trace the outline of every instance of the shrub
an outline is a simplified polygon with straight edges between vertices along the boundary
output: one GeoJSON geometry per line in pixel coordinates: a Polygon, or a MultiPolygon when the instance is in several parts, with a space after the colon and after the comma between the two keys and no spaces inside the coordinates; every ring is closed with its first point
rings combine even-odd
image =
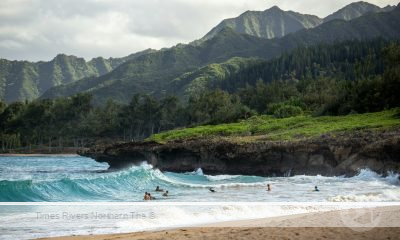
{"type": "Polygon", "coordinates": [[[270,112],[274,114],[272,115],[277,118],[284,118],[296,116],[303,114],[303,111],[301,107],[287,104],[283,103],[275,103],[268,105],[268,107],[270,112]]]}

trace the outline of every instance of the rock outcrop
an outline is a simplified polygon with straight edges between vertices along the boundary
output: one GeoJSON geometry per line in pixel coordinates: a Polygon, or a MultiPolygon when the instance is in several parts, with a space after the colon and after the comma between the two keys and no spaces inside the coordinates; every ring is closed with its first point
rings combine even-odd
{"type": "Polygon", "coordinates": [[[350,133],[330,134],[310,139],[301,139],[290,141],[274,141],[260,140],[246,143],[233,141],[229,138],[207,139],[194,139],[182,141],[173,141],[163,144],[152,142],[133,142],[113,145],[103,148],[94,148],[81,152],[81,155],[93,158],[99,162],[107,162],[111,168],[121,168],[146,161],[162,171],[183,172],[192,171],[200,167],[205,174],[234,174],[268,176],[283,176],[304,174],[309,175],[315,175],[320,174],[325,176],[342,175],[352,176],[357,173],[358,169],[365,168],[384,174],[390,171],[400,171],[400,130],[392,130],[390,131],[362,131],[350,133]]]}

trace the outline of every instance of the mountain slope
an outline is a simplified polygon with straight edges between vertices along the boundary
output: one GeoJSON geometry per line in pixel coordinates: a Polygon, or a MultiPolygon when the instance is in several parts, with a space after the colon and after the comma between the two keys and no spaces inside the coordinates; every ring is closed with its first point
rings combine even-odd
{"type": "Polygon", "coordinates": [[[61,54],[57,55],[54,59],[48,62],[8,61],[10,60],[0,59],[0,98],[7,102],[26,100],[32,100],[37,98],[48,89],[54,86],[70,83],[83,78],[93,76],[100,76],[109,72],[124,62],[152,52],[156,50],[149,49],[144,51],[133,54],[123,58],[113,58],[105,59],[101,57],[95,58],[87,62],[82,58],[61,54]]]}
{"type": "Polygon", "coordinates": [[[329,15],[323,19],[324,23],[335,19],[350,20],[357,18],[367,13],[387,12],[390,11],[394,10],[395,6],[391,6],[389,5],[383,8],[381,8],[375,5],[365,2],[361,1],[359,2],[355,2],[348,5],[329,15]]]}
{"type": "Polygon", "coordinates": [[[381,37],[387,39],[400,39],[400,30],[397,25],[400,21],[400,7],[396,7],[392,12],[383,12],[364,15],[351,21],[337,20],[333,20],[312,29],[306,31],[304,30],[300,31],[295,34],[289,35],[283,38],[279,43],[285,48],[289,48],[301,45],[305,46],[317,43],[329,43],[347,40],[366,40],[381,37]]]}
{"type": "MultiPolygon", "coordinates": [[[[256,61],[250,62],[250,60],[242,59],[248,63],[242,63],[240,68],[230,71],[229,74],[219,74],[217,78],[212,71],[204,71],[208,66],[200,70],[198,76],[202,79],[209,79],[212,84],[204,84],[206,90],[212,90],[217,88],[231,92],[235,92],[239,89],[249,86],[254,86],[261,78],[264,83],[283,80],[291,80],[295,82],[302,80],[310,81],[311,79],[316,80],[327,78],[353,81],[355,80],[383,74],[384,68],[384,57],[382,53],[386,48],[395,43],[399,44],[399,41],[388,41],[380,38],[375,40],[361,41],[356,40],[339,42],[332,44],[320,44],[310,47],[306,47],[298,48],[288,53],[284,53],[279,57],[266,61],[256,61]]],[[[217,64],[223,66],[228,65],[230,61],[222,64],[217,64]]],[[[198,79],[195,77],[193,83],[198,79]]],[[[203,89],[199,88],[198,91],[203,89]]]]}
{"type": "MultiPolygon", "coordinates": [[[[233,29],[225,28],[214,37],[198,45],[181,45],[165,50],[144,55],[123,64],[111,72],[98,78],[83,79],[73,83],[49,89],[41,98],[52,98],[71,95],[82,91],[91,92],[94,96],[94,100],[99,103],[104,103],[109,97],[122,102],[128,102],[134,93],[146,93],[158,96],[174,93],[176,89],[171,81],[185,73],[194,71],[211,63],[221,63],[233,57],[257,57],[269,59],[299,47],[305,47],[323,43],[330,43],[348,40],[367,40],[379,37],[390,39],[400,39],[400,30],[398,26],[400,19],[400,11],[398,6],[393,12],[372,13],[350,21],[334,20],[308,30],[302,30],[284,37],[267,40],[246,35],[237,34],[233,29]]],[[[182,93],[187,90],[178,90],[182,93]]]]}
{"type": "Polygon", "coordinates": [[[237,74],[241,69],[245,69],[254,65],[259,64],[264,62],[263,60],[254,58],[244,58],[234,57],[225,62],[219,64],[217,63],[210,64],[204,67],[198,69],[192,72],[185,73],[177,78],[176,78],[169,83],[170,87],[170,93],[186,98],[191,95],[207,90],[211,89],[215,86],[221,81],[228,78],[233,75],[237,74]]]}
{"type": "Polygon", "coordinates": [[[93,93],[95,102],[104,102],[111,97],[115,100],[123,102],[128,102],[134,93],[150,93],[158,96],[162,96],[167,93],[168,82],[186,72],[194,71],[199,67],[216,62],[222,62],[236,56],[247,57],[260,56],[259,48],[263,45],[266,40],[247,35],[242,35],[235,33],[231,28],[225,28],[215,37],[197,46],[181,44],[171,48],[144,55],[132,60],[128,61],[106,75],[96,78],[87,78],[73,83],[52,88],[43,94],[42,98],[53,98],[71,95],[83,91],[88,91],[93,93]]]}
{"type": "Polygon", "coordinates": [[[351,28],[341,29],[341,23],[336,22],[333,27],[324,27],[325,34],[319,30],[302,37],[297,34],[294,40],[290,37],[282,42],[275,42],[267,43],[265,47],[260,47],[261,40],[253,40],[243,43],[244,38],[251,40],[249,36],[245,37],[236,33],[242,33],[265,38],[274,38],[318,26],[323,22],[329,22],[333,19],[340,19],[349,20],[371,12],[385,12],[395,8],[390,6],[383,8],[364,2],[355,2],[341,9],[322,20],[315,16],[286,11],[273,7],[262,12],[248,11],[236,18],[224,20],[202,39],[191,46],[179,45],[171,49],[164,49],[158,52],[150,49],[121,58],[95,58],[88,62],[83,59],[72,56],[59,55],[51,61],[34,63],[23,61],[14,61],[0,60],[0,98],[8,102],[19,100],[32,100],[43,94],[47,89],[57,86],[69,84],[49,93],[45,93],[45,97],[54,97],[68,95],[82,91],[99,91],[105,94],[111,94],[99,88],[113,85],[119,91],[112,93],[119,95],[120,101],[126,101],[127,88],[134,88],[136,92],[144,91],[161,95],[167,91],[165,83],[187,71],[192,71],[208,63],[215,63],[222,62],[232,57],[260,57],[271,58],[298,45],[337,39],[365,38],[365,35],[378,36],[387,29],[392,29],[381,23],[382,29],[369,28],[366,23],[362,26],[364,30],[371,32],[358,34],[358,29],[351,28]],[[131,64],[123,70],[104,78],[95,78],[109,72],[123,63],[146,55],[148,63],[139,61],[131,64]],[[86,77],[86,80],[75,85],[70,83],[86,77]],[[339,36],[333,36],[329,31],[338,32],[339,36]],[[257,42],[251,47],[251,41],[257,42]],[[170,60],[174,64],[165,64],[170,60]],[[211,40],[206,44],[202,44],[207,40],[211,40]],[[155,83],[149,85],[149,81],[155,83]]]}
{"type": "Polygon", "coordinates": [[[199,40],[192,43],[197,44],[213,37],[222,29],[226,27],[232,28],[235,32],[269,39],[282,37],[290,33],[293,33],[303,29],[308,29],[313,28],[321,24],[332,20],[339,19],[348,21],[359,17],[365,14],[370,13],[385,12],[393,10],[396,7],[388,5],[384,8],[368,3],[360,1],[352,3],[335,12],[323,19],[313,15],[303,14],[291,11],[284,11],[276,6],[273,7],[264,11],[248,11],[235,18],[225,19],[199,40]]]}
{"type": "Polygon", "coordinates": [[[322,20],[316,16],[297,13],[292,11],[284,11],[275,6],[264,11],[248,11],[235,18],[225,19],[202,38],[200,41],[204,41],[213,37],[223,28],[228,27],[239,33],[244,34],[271,39],[272,38],[285,36],[289,33],[295,32],[301,29],[312,28],[322,23],[322,20]]]}

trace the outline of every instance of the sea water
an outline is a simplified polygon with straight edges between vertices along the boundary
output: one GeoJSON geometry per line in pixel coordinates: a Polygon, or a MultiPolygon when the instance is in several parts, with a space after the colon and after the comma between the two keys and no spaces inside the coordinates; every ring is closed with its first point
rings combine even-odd
{"type": "Polygon", "coordinates": [[[39,156],[37,157],[0,157],[0,201],[5,204],[11,202],[65,202],[83,202],[81,206],[0,206],[0,239],[27,239],[50,236],[128,232],[195,224],[242,219],[260,218],[325,210],[338,209],[335,202],[394,202],[400,200],[400,187],[399,174],[389,173],[383,176],[367,169],[360,169],[359,174],[349,178],[342,176],[329,177],[304,175],[285,177],[268,177],[233,175],[205,175],[201,169],[181,173],[163,172],[146,163],[117,171],[109,171],[107,163],[99,163],[89,158],[74,156],[39,156]],[[332,206],[294,206],[242,205],[226,206],[222,204],[214,206],[203,204],[210,202],[319,202],[323,203],[332,202],[332,206]],[[143,202],[143,196],[146,191],[151,193],[156,199],[148,202],[158,205],[131,205],[94,206],[86,202],[143,202]],[[169,197],[163,197],[162,193],[154,191],[156,186],[169,191],[169,197]],[[201,205],[179,206],[184,202],[197,202],[201,205]],[[267,184],[272,185],[272,191],[266,191],[267,184]],[[312,191],[318,185],[319,192],[312,191]],[[213,188],[216,192],[210,192],[208,188],[213,188]],[[177,205],[164,205],[173,202],[177,205]]]}
{"type": "Polygon", "coordinates": [[[99,163],[89,158],[77,156],[42,156],[38,157],[0,157],[0,202],[31,202],[44,201],[48,202],[117,201],[132,202],[143,201],[144,192],[149,192],[157,199],[154,201],[183,202],[282,202],[351,201],[400,201],[400,187],[399,174],[391,173],[384,177],[367,169],[360,169],[359,174],[349,178],[342,176],[329,177],[300,175],[287,177],[267,177],[236,175],[218,175],[214,176],[203,174],[202,169],[193,169],[193,172],[176,173],[168,172],[162,172],[145,163],[141,165],[117,171],[108,171],[107,163],[99,163]],[[169,197],[162,197],[162,193],[154,191],[156,186],[169,191],[169,197]],[[273,187],[271,192],[266,191],[267,183],[273,187]],[[320,192],[313,192],[314,186],[318,186],[320,192]],[[210,192],[209,188],[215,189],[215,193],[210,192]]]}

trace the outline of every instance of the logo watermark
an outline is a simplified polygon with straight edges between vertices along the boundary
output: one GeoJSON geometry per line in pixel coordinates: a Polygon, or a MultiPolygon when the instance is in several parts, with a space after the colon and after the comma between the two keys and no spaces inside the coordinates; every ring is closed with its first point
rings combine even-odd
{"type": "Polygon", "coordinates": [[[132,219],[138,220],[149,219],[154,219],[158,216],[153,212],[136,212],[116,213],[110,212],[104,213],[100,212],[96,212],[76,213],[64,211],[65,212],[49,213],[39,212],[35,212],[36,216],[36,219],[43,220],[55,220],[59,219],[64,220],[111,220],[125,219],[123,220],[132,219]]]}
{"type": "Polygon", "coordinates": [[[357,232],[363,232],[368,231],[378,226],[379,222],[380,222],[382,213],[375,208],[354,208],[352,209],[344,209],[340,211],[340,215],[341,219],[345,226],[346,226],[357,232]]]}

